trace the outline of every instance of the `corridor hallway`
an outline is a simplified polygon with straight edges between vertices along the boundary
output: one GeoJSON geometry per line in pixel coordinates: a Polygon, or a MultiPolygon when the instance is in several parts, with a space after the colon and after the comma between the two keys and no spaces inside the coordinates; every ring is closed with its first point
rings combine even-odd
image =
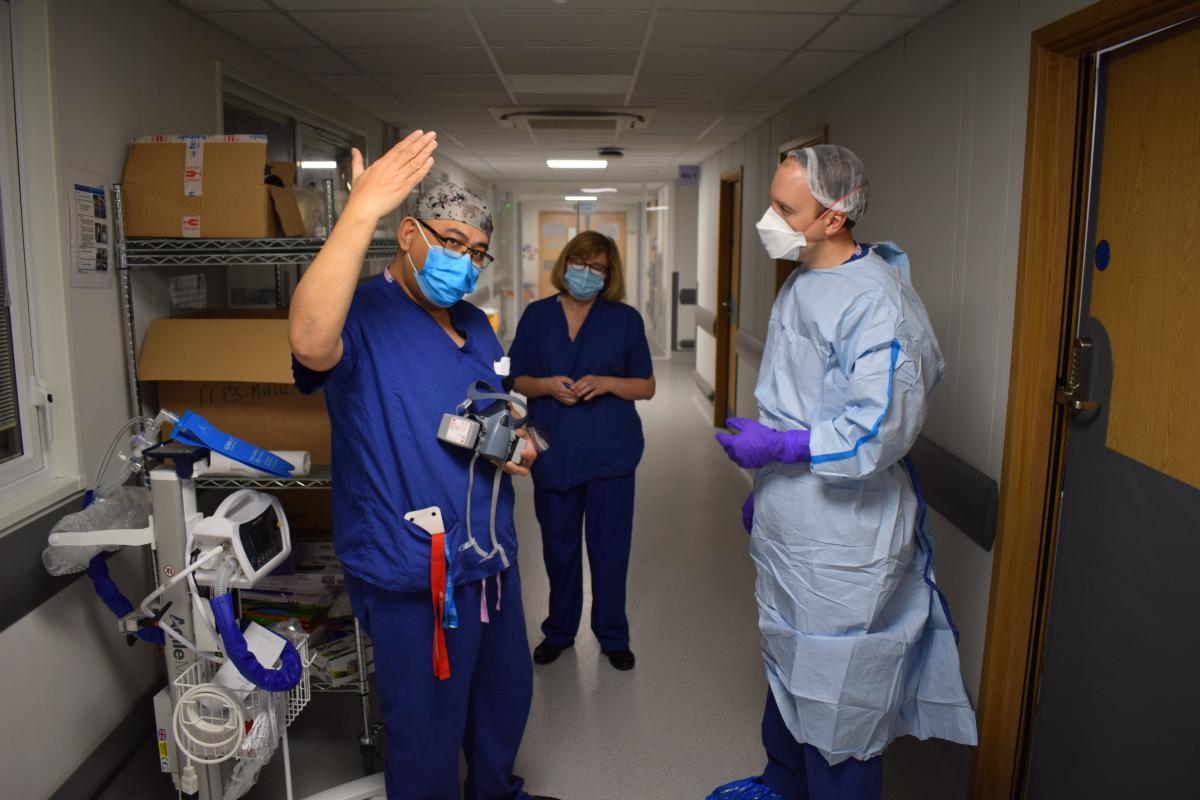
{"type": "MultiPolygon", "coordinates": [[[[647,437],[646,454],[638,471],[637,504],[627,606],[637,666],[632,672],[618,672],[609,665],[587,626],[591,603],[586,603],[577,644],[549,666],[535,666],[533,703],[517,769],[531,792],[553,794],[567,800],[700,800],[721,783],[759,773],[765,761],[758,732],[766,690],[753,595],[755,578],[739,513],[750,483],[713,441],[711,426],[691,377],[692,355],[677,354],[674,360],[655,360],[658,396],[638,405],[647,437]]],[[[356,695],[318,694],[290,730],[295,797],[300,798],[361,776],[357,739],[361,726],[356,695]]],[[[965,799],[970,751],[957,745],[900,739],[885,754],[884,800],[960,800],[965,799]]],[[[547,607],[548,588],[529,480],[518,480],[516,520],[520,538],[519,558],[530,648],[541,640],[540,624],[547,607]]],[[[154,741],[150,740],[100,796],[101,800],[156,800],[174,796],[167,778],[159,774],[154,741]]],[[[275,758],[246,797],[258,800],[278,800],[285,796],[281,758],[275,758]]]]}

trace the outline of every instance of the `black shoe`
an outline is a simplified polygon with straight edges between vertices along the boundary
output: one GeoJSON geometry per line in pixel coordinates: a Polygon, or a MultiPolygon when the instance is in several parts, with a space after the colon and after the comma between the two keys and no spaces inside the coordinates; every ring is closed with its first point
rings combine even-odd
{"type": "Polygon", "coordinates": [[[543,795],[531,795],[531,800],[559,800],[559,798],[552,797],[543,795]]]}
{"type": "MultiPolygon", "coordinates": [[[[547,665],[557,660],[563,651],[573,646],[573,642],[567,644],[561,647],[550,644],[547,640],[543,640],[533,651],[533,662],[540,665],[547,665]]],[[[548,798],[548,800],[554,800],[554,798],[548,798]]]]}
{"type": "Polygon", "coordinates": [[[619,671],[628,671],[633,669],[635,665],[635,656],[629,649],[624,650],[602,651],[605,656],[607,656],[612,666],[619,671]]]}

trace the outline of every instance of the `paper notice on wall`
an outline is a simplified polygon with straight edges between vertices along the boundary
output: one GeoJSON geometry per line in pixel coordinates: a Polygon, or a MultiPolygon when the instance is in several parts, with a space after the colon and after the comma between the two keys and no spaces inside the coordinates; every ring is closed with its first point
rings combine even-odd
{"type": "Polygon", "coordinates": [[[67,174],[67,189],[71,243],[71,286],[78,288],[107,288],[112,286],[113,254],[113,222],[109,188],[112,182],[108,177],[68,167],[67,174]]]}

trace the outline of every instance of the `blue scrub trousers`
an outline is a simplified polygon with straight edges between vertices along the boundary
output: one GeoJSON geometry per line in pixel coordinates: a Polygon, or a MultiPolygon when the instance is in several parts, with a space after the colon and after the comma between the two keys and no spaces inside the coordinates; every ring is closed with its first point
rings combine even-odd
{"type": "Polygon", "coordinates": [[[784,723],[772,692],[768,691],[767,701],[762,724],[762,740],[768,756],[768,764],[760,781],[785,800],[880,800],[882,788],[882,755],[866,761],[851,758],[831,767],[820,752],[810,745],[798,743],[784,723]]]}
{"type": "Polygon", "coordinates": [[[547,641],[553,646],[564,647],[573,643],[581,620],[583,602],[582,546],[586,521],[586,544],[591,573],[593,598],[591,626],[604,651],[629,650],[629,626],[625,611],[627,576],[631,549],[636,475],[632,473],[612,479],[592,479],[563,492],[535,489],[535,510],[542,532],[543,556],[550,583],[549,614],[541,627],[547,641]]]}
{"type": "Polygon", "coordinates": [[[440,682],[433,673],[433,610],[429,592],[398,592],[385,590],[347,574],[346,581],[355,614],[370,637],[374,650],[376,682],[385,729],[386,783],[388,800],[529,800],[521,779],[512,773],[529,712],[532,694],[532,666],[527,640],[518,569],[514,566],[500,574],[501,610],[496,611],[497,579],[490,576],[485,583],[490,623],[481,623],[481,585],[477,582],[454,589],[460,627],[445,631],[452,678],[440,682]],[[466,756],[467,778],[461,795],[459,783],[459,750],[466,756]]]}

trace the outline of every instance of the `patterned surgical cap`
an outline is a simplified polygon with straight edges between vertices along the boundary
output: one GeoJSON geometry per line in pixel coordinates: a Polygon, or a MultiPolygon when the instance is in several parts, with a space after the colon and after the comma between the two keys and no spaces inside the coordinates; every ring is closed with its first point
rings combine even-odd
{"type": "Polygon", "coordinates": [[[413,216],[423,220],[440,219],[455,220],[475,227],[490,237],[493,231],[492,217],[488,205],[476,194],[456,184],[448,182],[433,187],[421,195],[413,216]]]}

